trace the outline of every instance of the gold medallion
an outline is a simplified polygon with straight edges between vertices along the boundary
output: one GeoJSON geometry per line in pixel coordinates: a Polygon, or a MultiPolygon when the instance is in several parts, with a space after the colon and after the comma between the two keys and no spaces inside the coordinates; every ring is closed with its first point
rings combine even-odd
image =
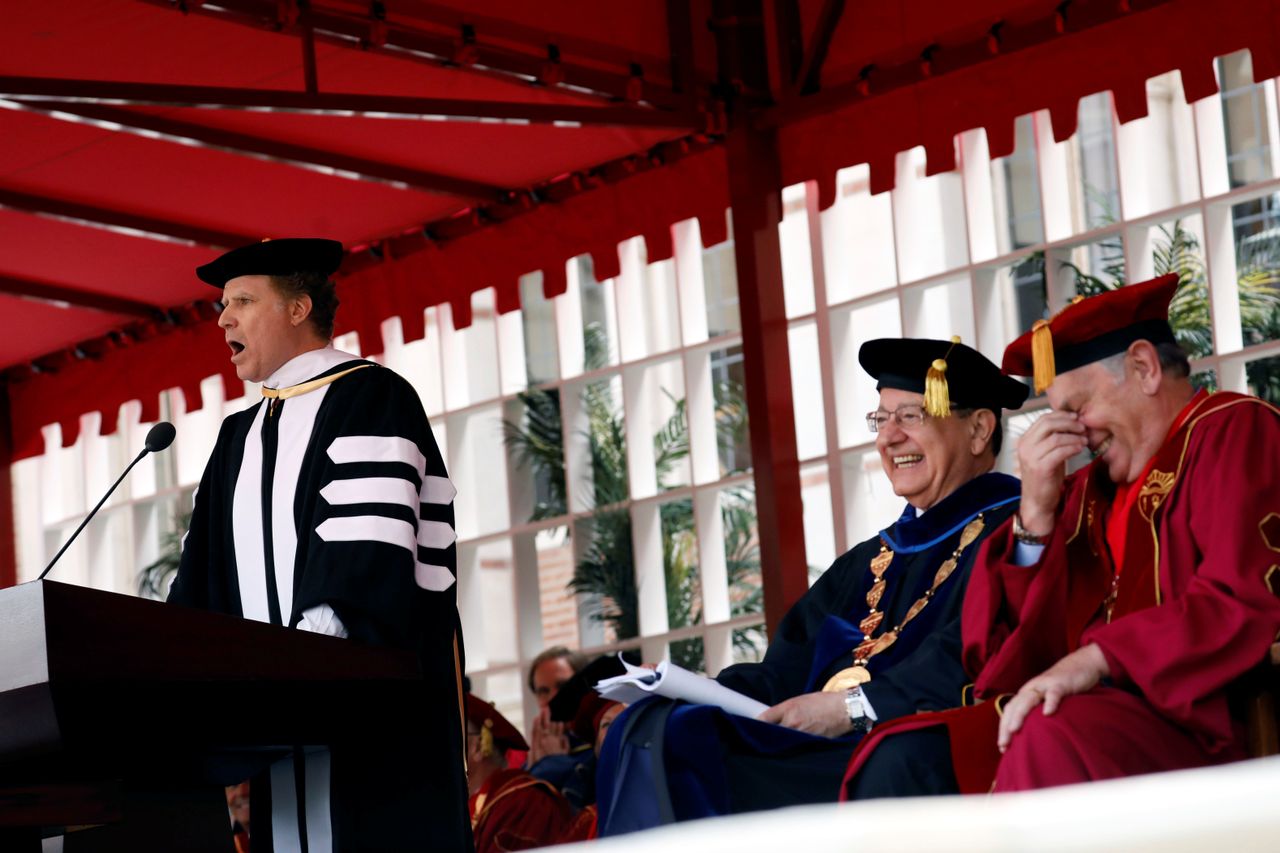
{"type": "Polygon", "coordinates": [[[839,671],[828,680],[823,688],[823,692],[841,692],[870,681],[872,676],[865,666],[857,665],[839,671]]]}

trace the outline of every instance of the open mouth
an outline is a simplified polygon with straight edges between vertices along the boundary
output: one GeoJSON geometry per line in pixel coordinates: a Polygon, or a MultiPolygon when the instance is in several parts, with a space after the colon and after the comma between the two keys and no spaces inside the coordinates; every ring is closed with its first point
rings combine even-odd
{"type": "Polygon", "coordinates": [[[913,467],[923,461],[924,456],[920,454],[907,454],[892,457],[892,461],[895,468],[908,468],[913,467]]]}
{"type": "Polygon", "coordinates": [[[1091,453],[1092,458],[1096,459],[1104,455],[1111,445],[1114,437],[1109,435],[1106,440],[1094,450],[1091,453]]]}
{"type": "Polygon", "coordinates": [[[233,358],[243,352],[245,348],[244,344],[237,341],[227,341],[228,345],[232,351],[232,356],[233,358]]]}

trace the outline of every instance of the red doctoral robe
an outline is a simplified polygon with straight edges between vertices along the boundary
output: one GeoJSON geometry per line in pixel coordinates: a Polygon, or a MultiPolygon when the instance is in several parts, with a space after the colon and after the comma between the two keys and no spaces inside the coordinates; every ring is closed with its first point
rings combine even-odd
{"type": "Polygon", "coordinates": [[[981,705],[903,718],[871,731],[851,760],[844,791],[878,742],[896,733],[940,724],[948,726],[957,781],[964,793],[1016,790],[1218,763],[1244,757],[1242,726],[1228,708],[1227,687],[1264,660],[1280,626],[1280,410],[1255,398],[1230,393],[1198,394],[1189,403],[1141,478],[1129,488],[1139,490],[1122,506],[1100,461],[1068,477],[1056,526],[1036,566],[1015,566],[1011,520],[987,540],[975,563],[962,615],[965,667],[975,677],[974,692],[981,705]],[[1109,685],[1066,698],[1053,716],[1033,711],[1003,757],[995,750],[999,699],[1088,642],[1098,644],[1110,669],[1109,685]],[[1119,574],[1108,543],[1124,542],[1119,574]],[[1113,503],[1125,517],[1107,529],[1113,503]]]}
{"type": "Polygon", "coordinates": [[[490,776],[469,801],[476,853],[523,850],[558,843],[572,821],[571,809],[564,797],[549,783],[518,769],[504,769],[490,776]]]}

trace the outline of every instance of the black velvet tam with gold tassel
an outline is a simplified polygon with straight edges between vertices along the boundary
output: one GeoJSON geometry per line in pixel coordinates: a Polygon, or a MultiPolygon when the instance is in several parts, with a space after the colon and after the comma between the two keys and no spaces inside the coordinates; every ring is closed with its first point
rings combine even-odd
{"type": "Polygon", "coordinates": [[[923,394],[930,415],[943,418],[953,409],[987,408],[995,411],[1019,408],[1030,392],[1026,385],[1001,373],[1000,368],[980,353],[958,341],[901,338],[870,340],[859,349],[859,363],[877,382],[877,390],[891,388],[923,394]]]}

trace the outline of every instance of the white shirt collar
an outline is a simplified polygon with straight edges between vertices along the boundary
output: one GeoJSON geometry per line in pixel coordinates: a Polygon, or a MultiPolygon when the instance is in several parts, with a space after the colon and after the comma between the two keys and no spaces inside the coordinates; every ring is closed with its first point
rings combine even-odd
{"type": "Polygon", "coordinates": [[[275,389],[292,386],[313,378],[342,363],[353,360],[359,360],[359,356],[337,350],[330,343],[324,347],[302,353],[289,360],[263,382],[264,387],[275,389]]]}

